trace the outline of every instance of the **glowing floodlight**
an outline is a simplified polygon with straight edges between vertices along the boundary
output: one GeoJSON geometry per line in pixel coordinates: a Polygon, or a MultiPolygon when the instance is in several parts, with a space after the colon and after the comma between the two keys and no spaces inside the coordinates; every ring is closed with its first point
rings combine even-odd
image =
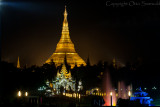
{"type": "Polygon", "coordinates": [[[21,91],[18,91],[18,95],[20,98],[22,94],[21,91]]]}
{"type": "Polygon", "coordinates": [[[25,96],[28,96],[28,92],[25,92],[25,96]]]}

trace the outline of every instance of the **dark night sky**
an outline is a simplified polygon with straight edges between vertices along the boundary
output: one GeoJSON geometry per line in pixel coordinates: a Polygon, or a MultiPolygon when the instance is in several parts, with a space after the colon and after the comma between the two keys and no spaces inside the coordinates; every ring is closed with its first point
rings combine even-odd
{"type": "MultiPolygon", "coordinates": [[[[133,6],[115,7],[106,5],[107,0],[99,0],[91,1],[87,2],[82,0],[67,1],[53,0],[46,0],[37,2],[36,0],[26,0],[28,1],[20,0],[5,0],[5,2],[2,6],[0,12],[1,12],[2,20],[1,28],[2,32],[2,60],[16,63],[18,55],[20,57],[21,65],[27,64],[29,66],[34,64],[38,65],[42,65],[52,54],[55,50],[57,44],[60,38],[61,34],[63,18],[64,6],[67,5],[69,27],[70,31],[70,36],[72,41],[75,45],[75,49],[84,60],[86,60],[89,54],[92,65],[96,63],[100,60],[107,61],[111,61],[115,57],[124,64],[128,61],[132,62],[140,58],[144,61],[151,62],[160,62],[160,55],[159,51],[160,41],[160,6],[133,6]]],[[[112,4],[113,3],[117,3],[116,1],[110,0],[112,4]]],[[[126,1],[122,1],[122,3],[126,1]]]]}

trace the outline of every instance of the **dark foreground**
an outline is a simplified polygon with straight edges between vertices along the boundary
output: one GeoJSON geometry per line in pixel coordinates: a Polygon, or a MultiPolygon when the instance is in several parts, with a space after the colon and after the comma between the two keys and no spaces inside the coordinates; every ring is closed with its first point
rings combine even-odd
{"type": "MultiPolygon", "coordinates": [[[[5,102],[1,101],[0,103],[0,107],[83,107],[102,106],[106,103],[105,102],[101,96],[82,96],[79,100],[79,98],[68,97],[64,96],[45,97],[33,96],[30,96],[26,97],[17,97],[15,98],[11,101],[5,102]]],[[[119,99],[117,102],[117,107],[145,107],[148,105],[141,105],[140,103],[136,102],[132,102],[128,100],[119,99]]]]}

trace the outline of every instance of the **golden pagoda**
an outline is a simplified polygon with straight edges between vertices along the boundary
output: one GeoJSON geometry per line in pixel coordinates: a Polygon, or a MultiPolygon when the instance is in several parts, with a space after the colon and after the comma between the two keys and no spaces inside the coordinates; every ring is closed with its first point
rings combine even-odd
{"type": "Polygon", "coordinates": [[[56,65],[57,66],[61,66],[59,65],[63,64],[65,56],[66,55],[67,62],[71,67],[72,69],[75,65],[76,63],[78,67],[83,64],[85,66],[86,64],[82,58],[77,54],[75,50],[74,45],[71,40],[70,38],[69,31],[68,23],[67,18],[67,14],[68,16],[67,12],[66,7],[65,5],[64,18],[63,24],[61,37],[59,42],[58,43],[55,51],[52,55],[46,62],[46,63],[50,63],[52,60],[56,65]]]}

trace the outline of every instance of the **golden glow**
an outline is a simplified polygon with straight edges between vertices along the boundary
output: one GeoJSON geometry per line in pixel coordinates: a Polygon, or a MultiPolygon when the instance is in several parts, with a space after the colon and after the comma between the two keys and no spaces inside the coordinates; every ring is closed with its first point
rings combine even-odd
{"type": "Polygon", "coordinates": [[[20,98],[22,94],[21,91],[18,91],[18,95],[20,98]]]}
{"type": "Polygon", "coordinates": [[[76,53],[74,46],[74,45],[71,40],[69,34],[69,30],[67,18],[68,13],[67,12],[66,8],[65,6],[64,17],[64,18],[62,30],[60,41],[58,43],[55,51],[52,55],[46,62],[46,63],[50,63],[52,59],[53,61],[56,65],[57,66],[61,66],[59,65],[63,64],[65,56],[66,55],[67,62],[71,67],[72,69],[75,65],[76,63],[78,67],[82,65],[82,63],[85,67],[86,64],[82,58],[77,54],[79,53],[76,53]]]}
{"type": "Polygon", "coordinates": [[[77,96],[78,98],[78,94],[77,92],[77,96]]]}
{"type": "Polygon", "coordinates": [[[76,54],[74,53],[53,53],[56,54],[76,54]]]}
{"type": "Polygon", "coordinates": [[[80,100],[81,96],[79,93],[79,98],[80,100]]]}
{"type": "Polygon", "coordinates": [[[17,67],[18,68],[20,68],[20,64],[19,57],[18,55],[17,67]]]}
{"type": "Polygon", "coordinates": [[[76,98],[76,93],[74,93],[73,96],[74,97],[76,98]]]}
{"type": "Polygon", "coordinates": [[[53,84],[51,83],[49,84],[51,88],[53,88],[53,84]]]}
{"type": "MultiPolygon", "coordinates": [[[[69,97],[73,97],[72,94],[68,93],[66,93],[66,96],[69,97]]],[[[65,95],[65,93],[62,94],[65,95]]]]}
{"type": "Polygon", "coordinates": [[[118,97],[118,93],[116,93],[116,97],[118,97]]]}
{"type": "Polygon", "coordinates": [[[25,96],[28,96],[28,92],[25,92],[25,96]]]}

